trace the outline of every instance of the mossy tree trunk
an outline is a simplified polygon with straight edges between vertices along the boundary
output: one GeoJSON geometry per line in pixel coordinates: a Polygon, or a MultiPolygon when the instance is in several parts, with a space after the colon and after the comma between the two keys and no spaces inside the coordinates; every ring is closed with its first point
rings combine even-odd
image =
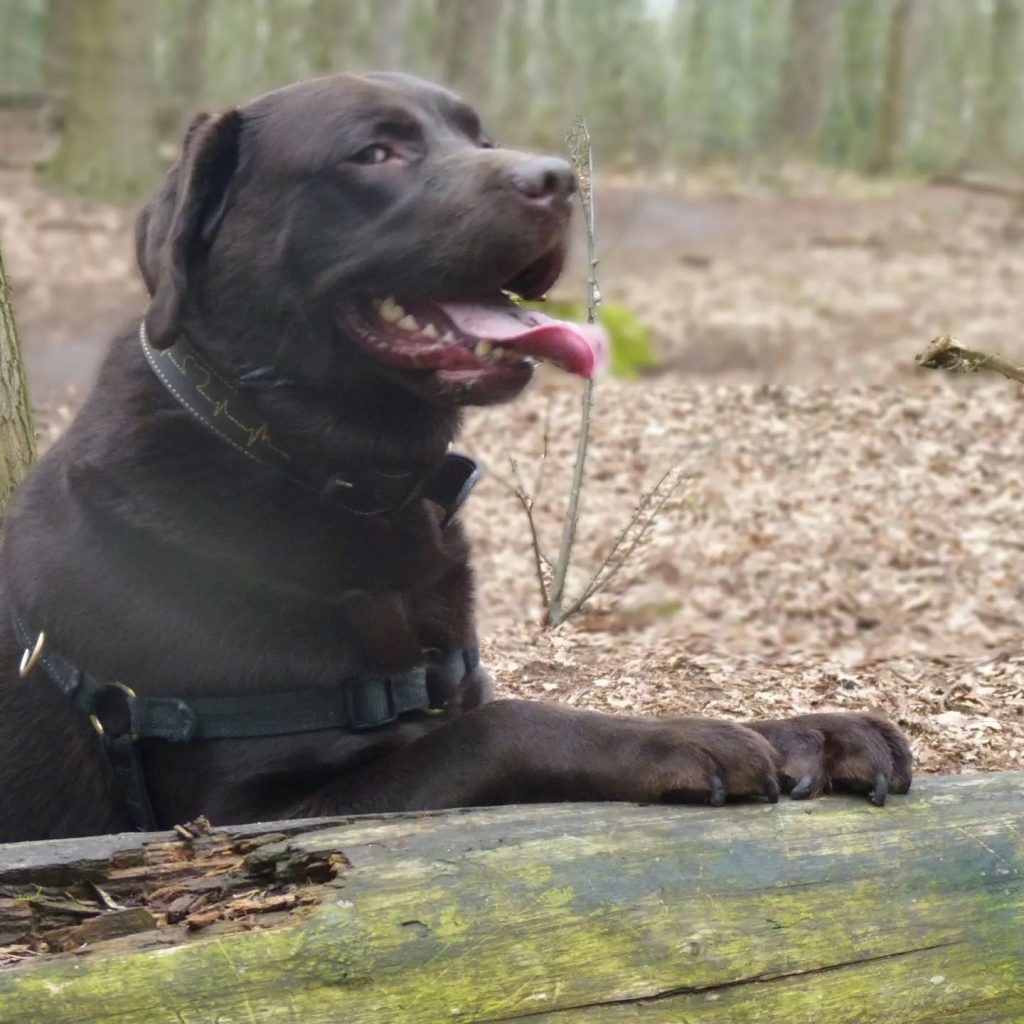
{"type": "Polygon", "coordinates": [[[76,0],[48,0],[44,57],[44,79],[47,89],[53,97],[63,102],[66,98],[71,54],[73,15],[76,0]]]}
{"type": "Polygon", "coordinates": [[[159,169],[153,117],[153,4],[130,0],[91,0],[70,5],[70,12],[60,15],[71,19],[65,124],[59,150],[48,172],[52,182],[78,193],[119,202],[135,199],[149,189],[159,169]]]}
{"type": "Polygon", "coordinates": [[[312,72],[316,75],[324,75],[334,72],[354,70],[353,55],[365,5],[361,3],[338,4],[336,0],[312,0],[307,12],[305,49],[308,56],[312,72]]]}
{"type": "Polygon", "coordinates": [[[485,108],[490,95],[495,59],[497,33],[501,12],[501,0],[441,0],[438,7],[438,25],[442,38],[443,66],[442,77],[446,85],[461,93],[472,104],[485,108]]]}
{"type": "Polygon", "coordinates": [[[782,148],[795,152],[805,152],[816,138],[826,106],[833,76],[840,8],[836,0],[793,0],[790,15],[789,31],[777,113],[778,137],[782,148]]]}
{"type": "Polygon", "coordinates": [[[407,0],[375,0],[371,14],[370,49],[375,67],[380,70],[403,71],[407,53],[406,43],[407,39],[406,23],[410,14],[410,5],[407,0]]]}
{"type": "Polygon", "coordinates": [[[854,798],[710,809],[603,804],[515,807],[255,825],[235,829],[16,844],[0,848],[0,966],[0,1021],[22,1024],[81,1024],[82,1020],[165,1024],[462,1024],[519,1020],[525,1024],[882,1024],[1008,1024],[1024,1018],[1024,772],[920,780],[908,797],[893,797],[882,811],[854,798]]]}
{"type": "Polygon", "coordinates": [[[890,173],[894,167],[907,113],[911,42],[912,42],[915,0],[895,0],[888,35],[886,67],[880,102],[878,127],[870,167],[872,173],[881,174],[890,173]]]}
{"type": "Polygon", "coordinates": [[[211,0],[184,0],[179,14],[180,35],[177,41],[175,62],[171,72],[173,100],[177,107],[178,121],[182,131],[198,110],[203,98],[206,82],[206,61],[211,4],[211,0]]]}
{"type": "Polygon", "coordinates": [[[989,70],[987,87],[983,93],[978,142],[983,161],[997,165],[1006,164],[1011,157],[1012,145],[1011,138],[1014,116],[1021,99],[1019,45],[1021,40],[1022,14],[1022,0],[997,0],[991,19],[989,70]]]}
{"type": "Polygon", "coordinates": [[[21,355],[20,344],[15,322],[11,291],[0,251],[0,513],[35,457],[35,436],[25,375],[21,355]]]}

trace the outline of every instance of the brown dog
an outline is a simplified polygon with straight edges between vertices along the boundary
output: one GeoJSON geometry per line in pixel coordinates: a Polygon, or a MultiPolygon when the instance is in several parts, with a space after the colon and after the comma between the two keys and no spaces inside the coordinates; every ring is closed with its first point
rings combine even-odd
{"type": "Polygon", "coordinates": [[[401,75],[338,76],[284,88],[216,118],[198,118],[185,140],[182,157],[139,217],[137,257],[153,298],[142,330],[117,339],[78,418],[21,487],[6,522],[0,619],[0,839],[7,841],[169,825],[204,813],[216,822],[548,800],[683,800],[721,804],[726,797],[816,796],[833,786],[870,794],[875,803],[910,786],[910,752],[898,729],[874,715],[824,714],[744,726],[722,721],[612,717],[541,703],[490,700],[492,686],[477,658],[467,544],[458,521],[446,522],[471,482],[472,465],[446,452],[459,427],[461,406],[512,399],[530,381],[534,356],[587,376],[599,361],[599,338],[582,328],[518,312],[501,294],[542,295],[561,272],[574,183],[567,163],[494,148],[472,110],[444,89],[401,75]]]}

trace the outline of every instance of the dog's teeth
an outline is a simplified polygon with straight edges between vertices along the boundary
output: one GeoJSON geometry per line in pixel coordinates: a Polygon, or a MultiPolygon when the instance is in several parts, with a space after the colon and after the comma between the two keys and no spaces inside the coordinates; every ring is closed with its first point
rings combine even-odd
{"type": "Polygon", "coordinates": [[[404,330],[412,332],[418,332],[420,328],[418,321],[411,315],[407,315],[397,322],[397,326],[404,330]]]}
{"type": "Polygon", "coordinates": [[[530,366],[535,366],[537,361],[534,357],[528,356],[523,357],[523,362],[530,366]]]}
{"type": "Polygon", "coordinates": [[[458,340],[456,336],[452,331],[448,330],[443,334],[441,339],[444,343],[449,345],[456,344],[458,340]]]}
{"type": "Polygon", "coordinates": [[[439,333],[436,327],[432,323],[428,323],[423,329],[421,333],[426,337],[433,339],[437,339],[439,337],[439,333]]]}
{"type": "Polygon", "coordinates": [[[496,361],[505,361],[508,356],[506,350],[499,346],[498,346],[493,349],[492,358],[496,361]]]}
{"type": "Polygon", "coordinates": [[[486,358],[492,353],[492,343],[488,340],[480,340],[476,345],[474,349],[474,354],[479,358],[486,358]]]}
{"type": "Polygon", "coordinates": [[[397,323],[402,320],[405,315],[405,310],[391,297],[389,296],[381,302],[379,311],[381,318],[390,323],[397,323]]]}

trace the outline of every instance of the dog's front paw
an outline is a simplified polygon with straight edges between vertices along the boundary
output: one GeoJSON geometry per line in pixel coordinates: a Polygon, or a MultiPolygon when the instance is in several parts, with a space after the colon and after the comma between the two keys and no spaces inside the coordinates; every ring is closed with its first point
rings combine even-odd
{"type": "Polygon", "coordinates": [[[781,789],[795,799],[813,798],[833,790],[866,793],[873,804],[882,807],[889,792],[902,794],[908,792],[912,777],[912,759],[908,741],[896,726],[880,715],[869,713],[815,713],[784,719],[748,723],[748,727],[766,737],[775,750],[781,789]]]}
{"type": "Polygon", "coordinates": [[[641,770],[633,769],[644,793],[638,799],[665,802],[707,803],[721,807],[728,798],[766,798],[773,803],[779,799],[779,791],[773,747],[758,734],[742,725],[724,720],[702,719],[664,719],[643,723],[643,741],[638,749],[641,770]]]}

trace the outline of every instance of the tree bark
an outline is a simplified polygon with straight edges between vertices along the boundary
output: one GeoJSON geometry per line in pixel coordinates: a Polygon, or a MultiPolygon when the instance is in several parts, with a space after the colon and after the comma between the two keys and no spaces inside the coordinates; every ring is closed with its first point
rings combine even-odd
{"type": "Polygon", "coordinates": [[[408,0],[375,0],[372,12],[372,41],[371,46],[376,70],[402,70],[406,56],[406,21],[409,11],[408,0]]]}
{"type": "Polygon", "coordinates": [[[74,3],[70,24],[71,48],[65,121],[60,147],[48,174],[52,181],[73,191],[113,201],[129,201],[149,189],[158,171],[152,99],[152,5],[131,0],[92,0],[74,3]]]}
{"type": "Polygon", "coordinates": [[[1021,103],[1019,45],[1021,41],[1022,8],[1020,0],[997,0],[991,19],[991,31],[988,80],[981,113],[979,147],[983,161],[1000,165],[1006,163],[1011,154],[1010,134],[1016,106],[1021,103]]]}
{"type": "Polygon", "coordinates": [[[827,105],[835,63],[839,6],[836,0],[792,0],[786,52],[783,67],[777,121],[779,143],[783,149],[798,152],[806,151],[815,140],[827,105]]]}
{"type": "Polygon", "coordinates": [[[323,75],[340,71],[351,70],[347,65],[352,56],[353,44],[361,17],[363,4],[351,1],[343,6],[335,0],[312,0],[307,17],[307,51],[314,74],[323,75]]]}
{"type": "Polygon", "coordinates": [[[47,91],[56,99],[62,100],[66,98],[72,49],[72,29],[75,0],[48,0],[44,57],[44,80],[47,91]]]}
{"type": "Polygon", "coordinates": [[[490,96],[497,32],[501,11],[501,0],[439,0],[438,14],[443,40],[444,63],[443,70],[444,83],[464,95],[468,102],[484,108],[490,96]]]}
{"type": "Polygon", "coordinates": [[[0,514],[14,490],[35,458],[35,435],[26,380],[21,355],[20,343],[15,323],[12,296],[2,257],[0,252],[0,514]]]}
{"type": "Polygon", "coordinates": [[[0,847],[0,964],[0,1020],[39,1024],[110,1020],[156,1024],[348,1024],[528,1021],[532,1024],[677,1024],[682,1020],[712,1024],[863,1024],[871,1022],[986,1024],[1024,1019],[1024,772],[921,780],[908,797],[893,797],[882,811],[854,798],[711,809],[603,804],[512,807],[323,821],[144,836],[123,836],[0,847]],[[44,932],[52,949],[76,952],[38,955],[44,932]]]}
{"type": "Polygon", "coordinates": [[[289,84],[295,77],[293,59],[296,39],[295,24],[295,7],[289,0],[263,0],[267,28],[263,49],[264,88],[273,89],[289,84]]]}
{"type": "Polygon", "coordinates": [[[906,111],[915,0],[894,0],[889,30],[885,73],[880,102],[878,126],[870,169],[872,173],[881,174],[890,173],[894,168],[899,145],[903,134],[906,111]]]}
{"type": "Polygon", "coordinates": [[[178,118],[182,131],[198,109],[203,97],[205,86],[206,56],[211,0],[183,0],[180,18],[180,33],[172,75],[173,98],[178,111],[178,118]]]}

